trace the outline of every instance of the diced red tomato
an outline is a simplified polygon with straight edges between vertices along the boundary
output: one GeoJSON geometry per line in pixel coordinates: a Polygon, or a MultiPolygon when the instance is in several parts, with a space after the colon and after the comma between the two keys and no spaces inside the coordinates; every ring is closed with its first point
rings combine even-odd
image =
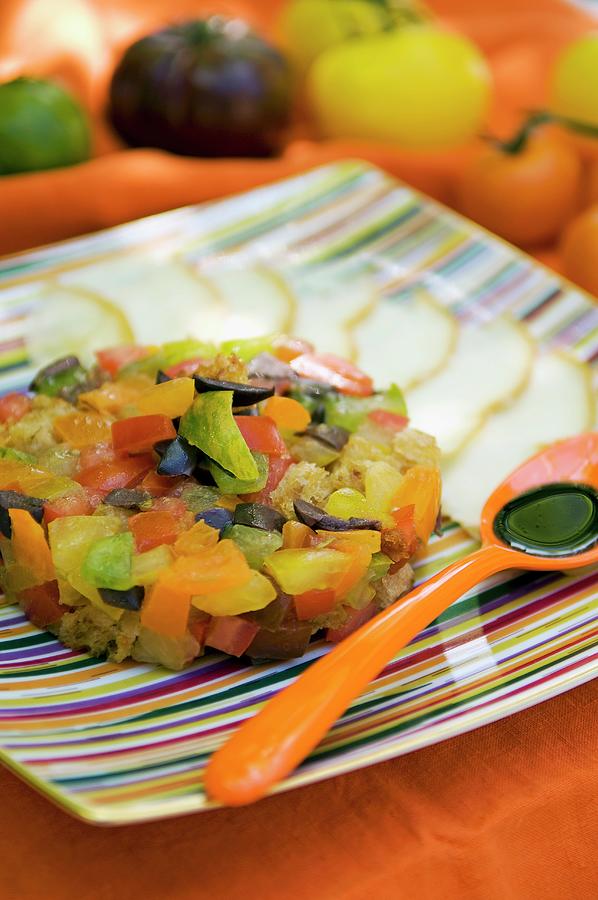
{"type": "Polygon", "coordinates": [[[230,655],[239,657],[246,651],[259,630],[259,626],[254,622],[249,621],[238,616],[215,616],[210,621],[207,630],[205,642],[208,646],[230,655]]]}
{"type": "Polygon", "coordinates": [[[163,497],[167,495],[177,487],[181,483],[183,479],[178,477],[159,476],[153,468],[147,474],[140,483],[140,488],[149,492],[154,497],[163,497]]]}
{"type": "Polygon", "coordinates": [[[289,454],[284,441],[274,421],[269,416],[234,416],[235,421],[250,450],[259,452],[274,456],[281,456],[289,454]]]}
{"type": "Polygon", "coordinates": [[[173,513],[166,510],[151,510],[136,514],[129,519],[129,527],[134,537],[137,551],[141,553],[163,544],[174,544],[180,532],[179,522],[173,513]]]}
{"type": "Polygon", "coordinates": [[[306,341],[301,339],[293,338],[286,336],[281,336],[275,339],[273,349],[273,354],[282,361],[288,363],[297,357],[304,354],[311,353],[314,349],[313,345],[306,341]]]}
{"type": "Polygon", "coordinates": [[[152,511],[168,512],[176,518],[179,524],[179,531],[192,526],[194,522],[194,516],[187,508],[184,501],[179,497],[174,497],[164,496],[154,500],[152,506],[152,511]]]}
{"type": "Polygon", "coordinates": [[[337,628],[329,628],[326,632],[326,640],[330,642],[338,642],[342,640],[358,629],[362,625],[374,616],[376,612],[376,606],[374,601],[373,601],[361,610],[344,607],[348,614],[348,618],[346,622],[337,628]]]}
{"type": "Polygon", "coordinates": [[[31,400],[23,394],[13,392],[0,397],[0,422],[15,422],[21,419],[31,408],[31,400]]]}
{"type": "Polygon", "coordinates": [[[102,463],[112,462],[118,459],[125,458],[124,454],[117,454],[110,443],[98,443],[98,444],[82,448],[80,452],[78,466],[80,472],[98,465],[102,463]]]}
{"type": "Polygon", "coordinates": [[[86,491],[81,490],[80,492],[65,495],[45,502],[44,507],[44,522],[46,525],[58,518],[69,516],[77,516],[90,515],[94,507],[86,491]]]}
{"type": "Polygon", "coordinates": [[[25,613],[31,622],[37,627],[42,629],[57,621],[69,610],[59,602],[59,591],[57,581],[53,580],[21,591],[17,597],[22,603],[25,613]]]}
{"type": "Polygon", "coordinates": [[[201,649],[205,645],[210,618],[206,618],[205,620],[196,619],[189,622],[188,627],[192,635],[199,644],[201,649]]]}
{"type": "Polygon", "coordinates": [[[383,428],[396,432],[404,430],[409,422],[408,417],[385,410],[379,409],[371,411],[367,417],[373,422],[383,428]]]}
{"type": "Polygon", "coordinates": [[[156,348],[136,345],[124,345],[105,349],[94,352],[101,369],[114,376],[123,368],[127,365],[138,360],[145,358],[153,352],[156,348]]]}
{"type": "Polygon", "coordinates": [[[154,466],[154,461],[151,455],[146,455],[117,459],[85,468],[77,477],[77,481],[86,487],[96,490],[106,492],[114,489],[135,486],[146,472],[154,466]]]}
{"type": "Polygon", "coordinates": [[[301,621],[309,620],[319,615],[323,615],[331,611],[335,606],[337,602],[335,591],[328,589],[320,590],[314,589],[293,597],[293,601],[297,617],[301,621]]]}
{"type": "Polygon", "coordinates": [[[189,377],[193,375],[202,364],[208,363],[211,361],[200,357],[185,360],[171,366],[165,370],[165,374],[172,378],[181,377],[179,376],[189,377]]]}
{"type": "Polygon", "coordinates": [[[354,365],[348,361],[329,353],[305,353],[293,359],[290,364],[294,371],[302,377],[331,385],[341,392],[346,394],[358,396],[370,396],[373,392],[373,382],[371,378],[354,365]]]}
{"type": "Polygon", "coordinates": [[[271,456],[269,459],[269,467],[267,480],[263,489],[259,492],[244,495],[245,499],[250,502],[268,502],[272,493],[281,481],[289,467],[294,463],[290,456],[271,456]]]}
{"type": "Polygon", "coordinates": [[[149,414],[151,415],[136,416],[112,422],[112,443],[115,451],[125,451],[129,453],[138,453],[151,450],[154,444],[163,440],[173,440],[176,436],[176,430],[172,422],[167,416],[159,414],[149,414]]]}

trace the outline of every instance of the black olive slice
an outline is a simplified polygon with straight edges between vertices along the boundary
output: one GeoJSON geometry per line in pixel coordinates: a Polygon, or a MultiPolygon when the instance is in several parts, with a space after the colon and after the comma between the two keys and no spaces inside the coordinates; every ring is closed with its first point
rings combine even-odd
{"type": "Polygon", "coordinates": [[[139,509],[151,499],[151,495],[146,491],[138,489],[133,489],[121,488],[112,490],[104,497],[104,503],[116,507],[127,509],[139,509]]]}
{"type": "Polygon", "coordinates": [[[382,530],[382,523],[378,520],[352,517],[348,519],[343,519],[330,515],[315,505],[303,500],[296,500],[293,505],[298,520],[313,529],[319,529],[333,531],[362,530],[382,530]]]}
{"type": "Polygon", "coordinates": [[[199,375],[195,375],[194,379],[196,391],[199,393],[214,391],[233,391],[233,396],[232,403],[233,407],[240,406],[249,406],[262,401],[270,397],[274,394],[274,386],[266,386],[247,384],[225,381],[209,378],[199,375]]]}
{"type": "Polygon", "coordinates": [[[216,507],[197,513],[195,517],[196,521],[203,521],[208,525],[222,532],[225,528],[233,523],[233,513],[229,510],[222,507],[216,507]]]}
{"type": "Polygon", "coordinates": [[[9,509],[20,509],[28,511],[39,524],[42,521],[44,508],[44,501],[12,490],[4,490],[0,492],[0,533],[9,539],[12,534],[12,530],[9,513],[9,509]]]}
{"type": "Polygon", "coordinates": [[[191,475],[195,468],[198,462],[200,454],[198,449],[190,444],[183,437],[179,436],[165,445],[163,441],[154,448],[161,455],[161,459],[157,466],[156,470],[159,475],[172,477],[184,475],[191,475]]]}
{"type": "Polygon", "coordinates": [[[107,605],[126,610],[133,611],[140,611],[144,598],[144,588],[141,586],[135,586],[126,590],[120,590],[105,588],[99,588],[99,592],[102,599],[107,605]]]}
{"type": "Polygon", "coordinates": [[[319,424],[310,424],[302,434],[306,434],[313,437],[336,450],[341,451],[349,439],[350,433],[348,430],[340,426],[332,426],[321,423],[319,424]]]}
{"type": "Polygon", "coordinates": [[[255,503],[241,503],[236,506],[234,514],[234,523],[262,529],[268,531],[272,531],[276,530],[281,531],[287,519],[270,505],[255,503]]]}

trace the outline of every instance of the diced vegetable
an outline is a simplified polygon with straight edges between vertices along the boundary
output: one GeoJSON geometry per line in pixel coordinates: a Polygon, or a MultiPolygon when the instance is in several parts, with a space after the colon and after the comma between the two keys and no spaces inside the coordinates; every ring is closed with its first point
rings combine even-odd
{"type": "Polygon", "coordinates": [[[337,451],[341,451],[348,441],[351,434],[347,429],[337,425],[330,425],[323,423],[310,424],[306,429],[305,433],[337,451]]]}
{"type": "Polygon", "coordinates": [[[127,365],[121,370],[121,375],[145,374],[154,378],[158,370],[162,370],[172,377],[178,377],[178,375],[190,375],[195,369],[190,372],[185,370],[182,364],[191,360],[198,361],[211,358],[216,354],[216,346],[193,339],[184,339],[184,340],[166,343],[154,353],[127,365]],[[182,371],[173,371],[179,364],[182,371]]]}
{"type": "Polygon", "coordinates": [[[152,415],[136,416],[121,420],[112,423],[112,443],[115,450],[131,453],[140,453],[151,450],[154,444],[164,440],[170,440],[176,437],[176,431],[171,421],[166,415],[152,415]]]}
{"type": "MultiPolygon", "coordinates": [[[[436,467],[421,465],[415,465],[408,469],[405,473],[393,499],[393,507],[398,508],[414,504],[414,526],[418,537],[423,543],[427,542],[435,526],[440,506],[441,484],[439,471],[436,467]]],[[[393,515],[396,521],[395,511],[393,515]]]]}
{"type": "Polygon", "coordinates": [[[234,541],[243,553],[250,567],[256,570],[261,569],[266,558],[275,551],[281,548],[283,541],[281,534],[277,531],[265,531],[259,528],[251,527],[245,525],[235,524],[225,529],[224,536],[234,541]]]}
{"type": "Polygon", "coordinates": [[[149,455],[141,455],[133,457],[120,459],[109,462],[97,464],[81,471],[77,478],[78,482],[87,487],[107,492],[119,488],[126,488],[138,482],[145,473],[154,466],[153,458],[149,455]]]}
{"type": "Polygon", "coordinates": [[[132,561],[134,542],[133,536],[129,531],[99,539],[89,550],[83,562],[81,573],[83,577],[92,585],[99,588],[110,588],[116,590],[126,590],[130,583],[132,568],[132,561]]]}
{"type": "Polygon", "coordinates": [[[289,397],[277,396],[271,396],[264,404],[262,409],[263,415],[270,417],[275,423],[281,431],[297,432],[304,430],[310,423],[311,417],[308,411],[296,400],[289,397]]]}
{"type": "Polygon", "coordinates": [[[258,471],[257,477],[249,480],[239,479],[225,471],[222,467],[215,463],[210,463],[209,470],[220,491],[229,495],[254,493],[263,490],[267,482],[269,467],[269,459],[267,455],[252,450],[252,455],[258,471]]]}
{"type": "Polygon", "coordinates": [[[19,593],[18,598],[29,620],[38,628],[43,629],[59,620],[69,609],[60,603],[57,581],[53,580],[48,582],[24,589],[19,593]]]}
{"type": "Polygon", "coordinates": [[[69,493],[51,500],[45,501],[43,520],[46,525],[58,518],[70,516],[83,516],[90,515],[92,511],[92,506],[89,498],[85,491],[81,491],[69,493]]]}
{"type": "Polygon", "coordinates": [[[232,405],[236,407],[250,406],[267,399],[273,395],[274,391],[274,387],[270,386],[266,387],[249,383],[241,383],[219,380],[198,375],[194,375],[195,388],[199,394],[211,391],[220,391],[224,390],[233,392],[232,405]]]}
{"type": "Polygon", "coordinates": [[[320,540],[325,540],[335,548],[340,540],[346,544],[350,543],[362,548],[366,548],[370,554],[379,553],[381,546],[381,534],[379,531],[365,530],[345,530],[341,532],[336,531],[318,530],[317,535],[320,540]]]}
{"type": "Polygon", "coordinates": [[[114,376],[124,367],[138,360],[144,359],[155,352],[156,348],[137,345],[121,345],[116,347],[99,350],[94,353],[101,369],[114,376]]]}
{"type": "Polygon", "coordinates": [[[106,441],[110,439],[110,426],[99,414],[91,412],[75,412],[55,419],[53,425],[55,433],[58,439],[69,444],[76,449],[106,441]]]}
{"type": "Polygon", "coordinates": [[[55,580],[56,574],[52,557],[43,528],[32,516],[28,510],[12,508],[9,511],[12,533],[12,545],[15,561],[18,565],[32,572],[39,584],[55,580]]]}
{"type": "Polygon", "coordinates": [[[305,621],[330,612],[335,606],[337,602],[335,591],[330,589],[323,590],[311,590],[295,596],[293,600],[297,618],[301,621],[305,621]]]}
{"type": "Polygon", "coordinates": [[[125,406],[134,405],[139,398],[151,385],[151,381],[147,376],[139,375],[121,379],[116,382],[107,381],[96,389],[79,394],[79,402],[94,409],[102,414],[117,415],[125,406]]]}
{"type": "Polygon", "coordinates": [[[215,506],[218,501],[220,494],[216,488],[204,485],[199,485],[189,484],[184,486],[180,496],[188,510],[195,514],[202,512],[215,506]]]}
{"type": "Polygon", "coordinates": [[[381,427],[388,429],[393,432],[402,431],[407,427],[409,420],[406,416],[383,409],[372,410],[368,414],[368,419],[381,427]]]}
{"type": "MultiPolygon", "coordinates": [[[[193,555],[206,547],[215,546],[218,542],[221,529],[200,518],[192,528],[179,535],[174,545],[174,552],[178,555],[193,555]]],[[[232,516],[228,511],[221,509],[211,511],[215,513],[222,513],[226,519],[226,525],[232,521],[232,516]]]]}
{"type": "Polygon", "coordinates": [[[276,488],[286,473],[289,467],[293,464],[293,460],[289,457],[270,456],[268,478],[262,491],[255,493],[245,495],[246,500],[254,502],[261,502],[268,501],[272,493],[276,488]]]}
{"type": "Polygon", "coordinates": [[[51,522],[48,526],[49,541],[53,559],[58,573],[63,577],[68,579],[70,574],[80,569],[89,549],[94,543],[102,538],[119,533],[122,529],[122,522],[118,516],[77,516],[59,518],[51,522]]]}
{"type": "Polygon", "coordinates": [[[348,618],[344,624],[336,628],[329,628],[326,632],[326,640],[334,643],[339,642],[350,635],[366,622],[374,616],[376,612],[376,604],[372,602],[362,609],[353,609],[347,608],[348,618]]]}
{"type": "Polygon", "coordinates": [[[272,507],[268,505],[254,502],[248,503],[240,503],[235,507],[234,516],[235,524],[250,526],[268,531],[272,531],[276,530],[281,531],[285,521],[285,517],[272,507]]]}
{"type": "Polygon", "coordinates": [[[388,574],[388,572],[392,564],[392,560],[385,554],[381,552],[375,552],[372,557],[371,561],[368,568],[368,580],[372,582],[377,581],[388,574]]]}
{"type": "Polygon", "coordinates": [[[243,339],[234,339],[222,342],[219,348],[223,354],[234,354],[245,363],[260,353],[272,351],[276,336],[272,334],[243,339]]]}
{"type": "Polygon", "coordinates": [[[354,540],[341,538],[334,541],[330,548],[346,553],[350,559],[350,564],[333,582],[334,594],[337,599],[344,599],[348,594],[367,574],[372,555],[367,544],[361,544],[354,540]]]}
{"type": "Polygon", "coordinates": [[[305,353],[291,360],[290,365],[299,376],[328,384],[345,394],[368,397],[373,393],[373,383],[371,378],[347,360],[340,358],[328,353],[305,353]]]}
{"type": "Polygon", "coordinates": [[[393,511],[394,527],[390,529],[385,529],[382,535],[382,541],[381,550],[395,562],[404,562],[410,558],[416,550],[419,542],[415,527],[415,508],[412,504],[393,511]]]}
{"type": "Polygon", "coordinates": [[[280,550],[267,557],[264,563],[264,568],[276,581],[284,592],[293,595],[297,595],[313,590],[322,590],[332,587],[338,580],[338,576],[349,569],[351,565],[351,558],[349,554],[326,548],[313,548],[280,550]]]}
{"type": "Polygon", "coordinates": [[[157,581],[160,574],[165,569],[172,563],[174,556],[172,549],[169,545],[162,544],[148,551],[138,554],[134,554],[132,561],[131,574],[131,579],[132,585],[140,585],[144,586],[152,584],[157,581]]]}
{"type": "Polygon", "coordinates": [[[147,591],[141,610],[141,623],[143,627],[162,636],[174,638],[181,638],[185,635],[191,603],[191,595],[187,590],[179,588],[171,582],[167,583],[160,579],[147,591]]]}
{"type": "Polygon", "coordinates": [[[232,511],[221,507],[215,507],[199,513],[195,516],[197,523],[203,522],[205,526],[209,526],[214,530],[221,532],[228,526],[232,524],[234,517],[232,511]]]}
{"type": "Polygon", "coordinates": [[[235,616],[219,616],[211,619],[206,632],[206,645],[230,655],[238,657],[245,652],[255,637],[259,629],[258,625],[246,619],[235,616]]]}
{"type": "Polygon", "coordinates": [[[291,367],[285,362],[270,353],[265,352],[257,355],[248,363],[247,368],[248,373],[251,378],[260,378],[275,382],[288,382],[295,381],[297,377],[291,367]]]}
{"type": "Polygon", "coordinates": [[[205,548],[193,556],[180,556],[162,576],[160,580],[180,591],[188,592],[189,595],[210,594],[241,586],[249,581],[251,571],[243,554],[233,541],[224,539],[214,546],[205,548]]]}
{"type": "Polygon", "coordinates": [[[18,393],[8,393],[0,398],[0,421],[2,423],[19,421],[31,408],[31,400],[25,395],[18,393]]]}
{"type": "Polygon", "coordinates": [[[44,502],[38,498],[27,496],[16,491],[10,490],[0,491],[0,533],[7,538],[11,537],[12,532],[11,519],[8,511],[18,509],[24,511],[35,519],[38,523],[42,521],[44,509],[44,502]]]}
{"type": "Polygon", "coordinates": [[[296,549],[311,546],[317,543],[317,538],[312,529],[303,523],[289,519],[284,525],[282,529],[283,545],[284,549],[296,549]]]}
{"type": "Polygon", "coordinates": [[[384,410],[402,416],[406,415],[406,404],[402,393],[397,385],[393,384],[384,392],[365,397],[348,397],[330,392],[323,399],[326,423],[330,425],[340,426],[351,432],[356,431],[360,424],[375,410],[384,410]]]}
{"type": "Polygon", "coordinates": [[[144,414],[161,414],[171,419],[177,418],[183,415],[191,405],[194,399],[195,391],[193,379],[188,377],[179,377],[151,387],[138,398],[137,403],[138,410],[144,414]]]}
{"type": "Polygon", "coordinates": [[[382,526],[380,520],[352,517],[345,519],[338,518],[327,513],[315,505],[302,500],[296,500],[293,504],[297,519],[312,528],[319,528],[331,531],[339,531],[360,529],[375,530],[381,530],[382,526]]]}
{"type": "Polygon", "coordinates": [[[314,348],[309,342],[301,339],[289,337],[285,335],[281,335],[276,337],[273,342],[273,352],[276,358],[280,360],[288,363],[300,355],[313,352],[314,348]]]}
{"type": "Polygon", "coordinates": [[[159,475],[153,468],[146,472],[141,480],[138,484],[140,490],[149,494],[153,501],[157,498],[162,499],[166,497],[176,490],[182,480],[180,477],[159,475]]]}
{"type": "Polygon", "coordinates": [[[159,476],[173,477],[192,474],[198,462],[200,455],[199,450],[190,444],[182,436],[177,436],[176,439],[154,447],[161,457],[156,470],[159,476]]]}
{"type": "Polygon", "coordinates": [[[274,456],[284,456],[289,454],[283,439],[274,422],[271,418],[264,416],[253,417],[241,416],[234,416],[235,421],[246,443],[250,450],[274,456]]]}
{"type": "MultiPolygon", "coordinates": [[[[365,494],[369,510],[371,515],[376,515],[382,518],[389,516],[391,509],[398,505],[395,501],[395,497],[400,488],[403,481],[403,476],[397,469],[383,460],[372,463],[368,468],[365,475],[365,494]]],[[[392,526],[392,517],[384,523],[392,526]]]]}
{"type": "Polygon", "coordinates": [[[290,621],[284,622],[275,628],[261,627],[246,651],[247,655],[256,660],[278,659],[283,660],[302,656],[305,652],[309,643],[312,629],[310,623],[290,621]]]}
{"type": "Polygon", "coordinates": [[[181,530],[180,524],[175,515],[167,510],[149,510],[135,515],[130,518],[128,523],[138,552],[142,553],[163,544],[174,544],[181,530]]]}
{"type": "MultiPolygon", "coordinates": [[[[34,466],[36,462],[36,457],[22,451],[7,447],[0,447],[0,460],[6,459],[20,461],[34,466]]],[[[0,401],[4,398],[0,398],[0,401]]]]}
{"type": "Polygon", "coordinates": [[[134,586],[125,590],[121,590],[110,588],[100,587],[99,592],[103,602],[110,606],[125,610],[134,611],[140,611],[143,602],[145,592],[143,587],[139,586],[134,586]]]}
{"type": "Polygon", "coordinates": [[[192,406],[181,419],[179,433],[193,445],[197,447],[218,464],[239,479],[248,480],[258,478],[258,469],[256,463],[232,413],[232,391],[216,391],[199,395],[195,399],[192,406]]]}
{"type": "Polygon", "coordinates": [[[289,446],[293,459],[297,461],[306,461],[322,467],[326,467],[340,456],[340,452],[336,450],[332,447],[309,435],[305,434],[297,437],[292,440],[289,446]]]}
{"type": "Polygon", "coordinates": [[[105,504],[116,507],[125,509],[138,510],[152,501],[150,495],[147,491],[139,489],[133,489],[121,488],[110,491],[103,500],[105,504]]]}
{"type": "Polygon", "coordinates": [[[53,362],[39,371],[33,380],[30,386],[31,391],[49,396],[60,396],[68,399],[77,388],[82,388],[87,385],[88,378],[87,373],[76,356],[68,356],[53,362]]]}
{"type": "Polygon", "coordinates": [[[213,616],[232,616],[264,608],[276,598],[276,590],[271,581],[257,571],[252,571],[250,579],[240,587],[230,589],[206,595],[197,595],[192,597],[193,606],[213,616]]]}
{"type": "Polygon", "coordinates": [[[325,511],[330,515],[342,519],[348,519],[352,517],[364,517],[368,514],[369,510],[368,504],[365,496],[360,492],[353,488],[340,488],[333,492],[328,498],[325,505],[325,511]]]}

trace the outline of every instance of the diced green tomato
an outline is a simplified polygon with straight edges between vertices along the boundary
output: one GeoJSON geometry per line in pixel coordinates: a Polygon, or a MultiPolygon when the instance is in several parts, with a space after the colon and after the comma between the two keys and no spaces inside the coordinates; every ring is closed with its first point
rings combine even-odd
{"type": "Polygon", "coordinates": [[[233,354],[246,363],[256,356],[264,352],[272,352],[276,337],[275,333],[244,339],[233,339],[221,343],[219,351],[226,355],[233,354]]]}
{"type": "Polygon", "coordinates": [[[238,615],[255,610],[262,609],[274,600],[277,592],[271,581],[263,575],[256,571],[252,571],[250,580],[243,586],[207,595],[192,597],[192,605],[206,613],[216,616],[238,615]]]}
{"type": "Polygon", "coordinates": [[[163,544],[143,553],[134,555],[132,561],[131,573],[129,586],[140,585],[147,585],[152,584],[156,581],[163,570],[172,563],[174,556],[173,552],[170,546],[163,544]]]}
{"type": "Polygon", "coordinates": [[[264,562],[264,568],[276,581],[285,593],[296,595],[315,590],[324,590],[335,585],[336,577],[346,571],[351,565],[351,555],[327,548],[301,548],[280,550],[270,555],[264,562]]]}
{"type": "Polygon", "coordinates": [[[368,468],[365,475],[365,494],[370,514],[382,519],[383,523],[392,527],[393,522],[384,523],[384,517],[390,515],[391,509],[395,506],[394,499],[403,479],[402,475],[397,469],[383,460],[372,463],[368,468]]]}
{"type": "Polygon", "coordinates": [[[0,447],[0,459],[8,459],[17,460],[32,465],[36,465],[36,458],[29,454],[12,448],[4,447],[0,447]]]}
{"type": "Polygon", "coordinates": [[[290,452],[294,459],[313,463],[319,466],[324,467],[340,457],[340,452],[336,450],[332,447],[309,435],[304,435],[291,441],[289,447],[290,452]]]}
{"type": "Polygon", "coordinates": [[[131,532],[126,532],[102,538],[91,546],[83,563],[81,573],[84,579],[94,586],[120,590],[127,589],[130,585],[134,544],[134,539],[131,532]]]}
{"type": "Polygon", "coordinates": [[[74,478],[77,474],[80,455],[78,451],[65,446],[54,446],[43,451],[38,455],[37,464],[43,468],[56,475],[74,478]]]}
{"type": "Polygon", "coordinates": [[[375,582],[387,575],[389,569],[392,564],[392,560],[385,554],[381,552],[373,554],[368,570],[367,576],[369,582],[375,582]]]}
{"type": "Polygon", "coordinates": [[[282,547],[283,539],[281,533],[277,531],[266,531],[260,528],[254,528],[249,526],[235,524],[226,528],[223,533],[223,537],[232,539],[244,554],[250,567],[257,570],[261,569],[266,558],[282,547]]]}
{"type": "Polygon", "coordinates": [[[324,507],[326,512],[336,517],[343,519],[348,519],[352,517],[359,518],[367,518],[369,515],[369,507],[365,496],[360,492],[352,488],[340,488],[332,493],[329,497],[324,507]]]}
{"type": "Polygon", "coordinates": [[[256,479],[246,480],[236,478],[214,462],[211,461],[208,468],[218,487],[223,494],[234,495],[239,495],[261,491],[265,486],[267,481],[269,468],[269,461],[267,455],[252,450],[252,455],[255,461],[258,471],[258,475],[256,479]]]}
{"type": "Polygon", "coordinates": [[[221,493],[215,488],[203,485],[188,485],[184,487],[180,496],[189,512],[196,514],[212,508],[216,505],[221,493]]]}
{"type": "Polygon", "coordinates": [[[92,544],[102,538],[117,534],[122,530],[123,526],[118,516],[73,516],[57,518],[48,525],[48,537],[54,563],[58,573],[67,578],[70,573],[80,570],[88,551],[92,544]]]}
{"type": "Polygon", "coordinates": [[[236,477],[243,480],[257,479],[259,473],[257,465],[233,417],[232,410],[233,391],[211,391],[197,396],[191,407],[180,420],[179,434],[236,477]]]}
{"type": "Polygon", "coordinates": [[[360,424],[365,420],[369,413],[375,410],[385,410],[402,416],[406,415],[406,404],[400,388],[394,383],[385,392],[365,397],[356,397],[331,393],[326,394],[323,400],[326,424],[342,426],[352,432],[356,431],[360,424]]]}

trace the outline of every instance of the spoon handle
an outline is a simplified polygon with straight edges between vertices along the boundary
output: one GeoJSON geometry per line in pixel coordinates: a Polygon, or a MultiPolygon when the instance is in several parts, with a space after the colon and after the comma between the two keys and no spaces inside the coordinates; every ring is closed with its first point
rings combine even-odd
{"type": "Polygon", "coordinates": [[[511,566],[513,551],[498,546],[484,546],[472,554],[455,562],[378,614],[311,666],[293,683],[268,702],[260,712],[245,722],[211,758],[206,769],[204,787],[210,797],[227,805],[241,805],[255,801],[264,795],[272,785],[287,775],[304,759],[353,700],[400,650],[454,601],[485,578],[511,566]]]}

